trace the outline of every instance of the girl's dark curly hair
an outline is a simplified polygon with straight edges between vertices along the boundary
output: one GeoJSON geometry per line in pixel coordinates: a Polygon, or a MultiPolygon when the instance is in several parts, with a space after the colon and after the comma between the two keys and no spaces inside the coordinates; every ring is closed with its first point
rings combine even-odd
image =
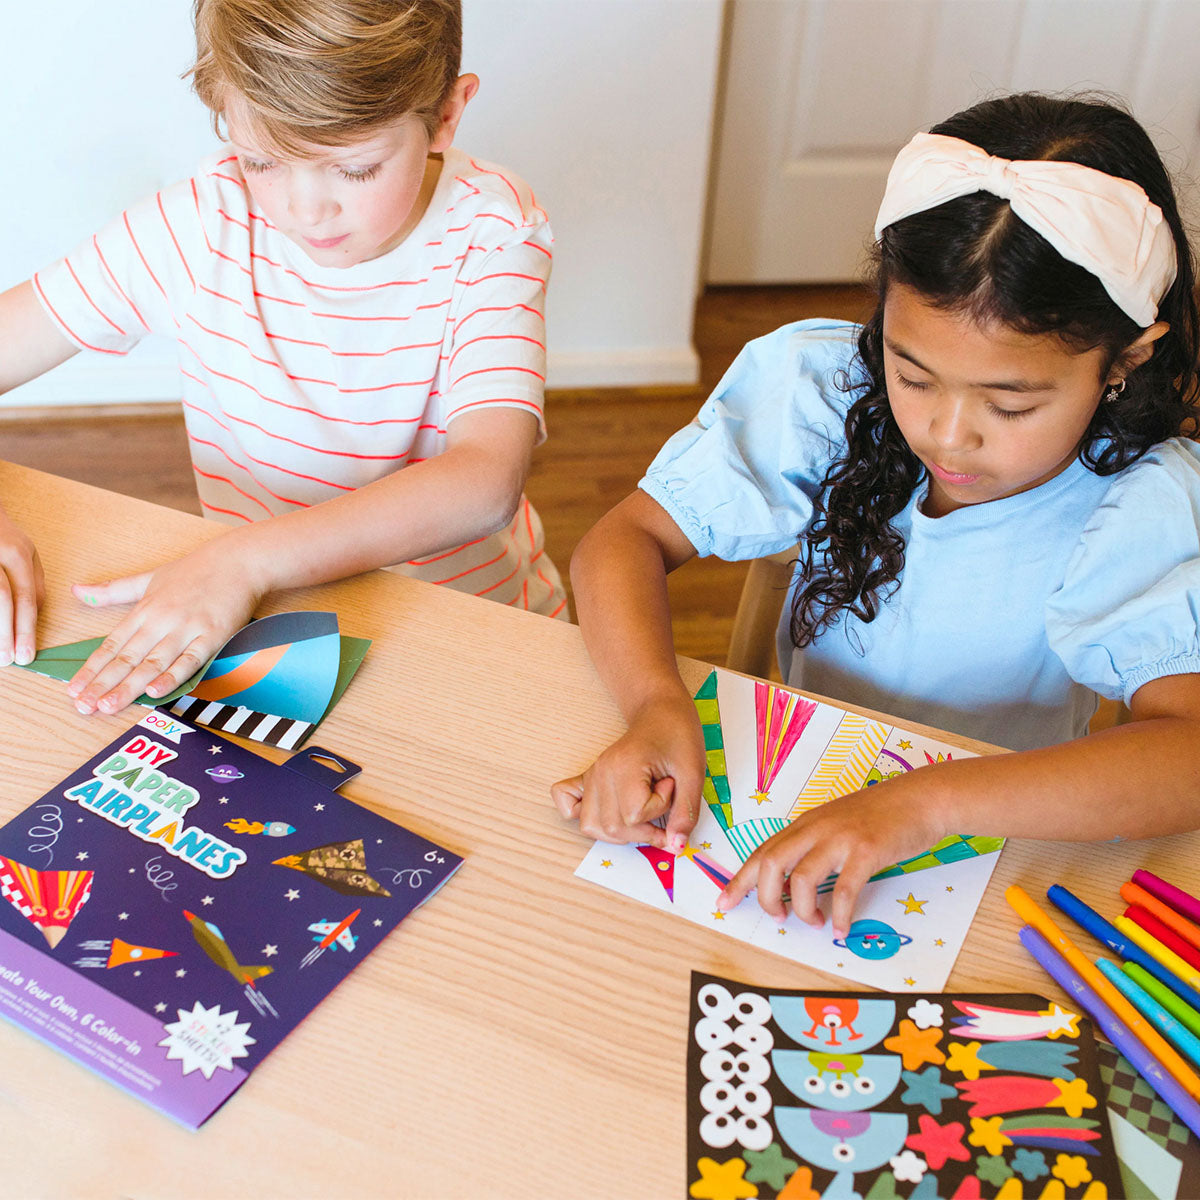
{"type": "MultiPolygon", "coordinates": [[[[997,321],[1026,334],[1054,334],[1079,352],[1102,347],[1106,353],[1104,377],[1143,330],[1116,305],[1093,274],[1065,259],[1011,211],[1007,201],[981,191],[900,220],[884,230],[875,258],[876,310],[859,333],[857,362],[842,386],[857,393],[845,420],[846,452],[827,471],[811,524],[801,538],[801,580],[793,599],[790,634],[796,646],[807,646],[846,609],[864,622],[872,621],[903,570],[906,546],[891,522],[903,510],[926,472],[905,441],[891,413],[885,381],[882,340],[884,302],[893,282],[911,287],[927,303],[983,323],[997,321]]],[[[1107,103],[1026,93],[980,103],[935,126],[930,132],[957,137],[1004,158],[1070,160],[1136,182],[1162,211],[1174,237],[1179,272],[1159,307],[1159,319],[1170,324],[1147,362],[1126,375],[1126,386],[1117,400],[1098,405],[1078,454],[1097,475],[1118,473],[1168,436],[1196,434],[1198,327],[1194,265],[1168,173],[1144,129],[1129,114],[1107,103]]]]}

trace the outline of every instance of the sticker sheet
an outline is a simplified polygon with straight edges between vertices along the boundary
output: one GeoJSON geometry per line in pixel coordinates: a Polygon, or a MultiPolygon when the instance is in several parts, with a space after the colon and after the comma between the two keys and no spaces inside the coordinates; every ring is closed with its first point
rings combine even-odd
{"type": "Polygon", "coordinates": [[[316,747],[281,765],[156,709],[0,830],[0,1015],[188,1126],[197,1127],[228,1099],[260,1061],[411,912],[436,891],[462,863],[459,857],[350,801],[332,789],[358,771],[316,747]]]}
{"type": "Polygon", "coordinates": [[[695,1200],[852,1200],[977,1200],[1103,1200],[1124,1195],[1099,1076],[1092,1026],[1088,1019],[1035,994],[966,995],[937,993],[890,995],[762,988],[693,972],[688,1039],[688,1195],[695,1200]]]}
{"type": "MultiPolygon", "coordinates": [[[[967,753],[904,729],[803,698],[786,688],[715,669],[697,693],[696,704],[706,740],[707,768],[701,817],[687,845],[677,857],[650,846],[594,845],[576,872],[578,876],[699,924],[826,971],[888,990],[937,990],[944,987],[994,869],[1002,840],[965,835],[947,838],[925,853],[878,873],[862,892],[847,938],[835,938],[829,925],[817,931],[791,916],[781,925],[762,912],[752,895],[729,914],[716,911],[716,895],[755,848],[807,809],[905,772],[967,753]]],[[[821,887],[826,911],[833,879],[821,887]]]]}

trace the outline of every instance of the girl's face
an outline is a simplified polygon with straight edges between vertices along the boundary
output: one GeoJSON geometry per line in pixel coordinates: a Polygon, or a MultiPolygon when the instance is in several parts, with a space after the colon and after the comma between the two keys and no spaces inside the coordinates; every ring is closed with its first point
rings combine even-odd
{"type": "Polygon", "coordinates": [[[1115,367],[1103,376],[1107,355],[1102,348],[1077,353],[1055,336],[1023,334],[1001,324],[980,325],[964,315],[932,307],[911,287],[893,283],[887,290],[883,324],[885,379],[890,406],[905,440],[929,473],[930,491],[923,510],[930,516],[1024,492],[1052,479],[1072,462],[1107,385],[1124,373],[1115,367]]]}

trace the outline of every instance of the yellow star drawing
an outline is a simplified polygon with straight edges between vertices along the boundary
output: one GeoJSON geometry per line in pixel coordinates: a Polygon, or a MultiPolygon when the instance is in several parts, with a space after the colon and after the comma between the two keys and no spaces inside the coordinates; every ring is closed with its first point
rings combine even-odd
{"type": "Polygon", "coordinates": [[[786,935],[787,931],[785,928],[780,927],[777,931],[780,936],[786,935]]]}
{"type": "Polygon", "coordinates": [[[685,846],[678,856],[686,857],[690,861],[692,861],[699,848],[691,846],[690,844],[685,844],[685,846]]]}
{"type": "Polygon", "coordinates": [[[711,849],[712,843],[707,841],[701,843],[700,846],[701,849],[711,849]]]}
{"type": "Polygon", "coordinates": [[[611,867],[612,863],[611,860],[602,860],[601,866],[605,868],[611,867]]]}
{"type": "Polygon", "coordinates": [[[945,945],[945,940],[938,938],[940,939],[935,939],[934,945],[940,947],[945,945]]]}
{"type": "Polygon", "coordinates": [[[945,889],[947,893],[952,893],[954,890],[953,886],[947,885],[945,889]]]}
{"type": "Polygon", "coordinates": [[[718,920],[724,920],[726,916],[725,913],[718,910],[713,910],[712,915],[713,919],[718,920]]]}
{"type": "Polygon", "coordinates": [[[904,739],[899,742],[899,748],[904,750],[910,749],[912,744],[910,740],[904,739]]]}
{"type": "Polygon", "coordinates": [[[911,978],[905,978],[904,983],[908,986],[915,986],[915,980],[911,978]]]}
{"type": "Polygon", "coordinates": [[[897,903],[903,904],[905,914],[916,913],[920,915],[925,915],[923,911],[923,904],[930,902],[927,900],[916,900],[911,890],[905,899],[897,899],[897,903]]]}

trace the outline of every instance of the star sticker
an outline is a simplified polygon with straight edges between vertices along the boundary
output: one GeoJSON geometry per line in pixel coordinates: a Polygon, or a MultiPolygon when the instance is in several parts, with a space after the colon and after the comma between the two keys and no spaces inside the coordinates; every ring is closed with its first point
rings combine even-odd
{"type": "Polygon", "coordinates": [[[228,797],[220,797],[217,802],[222,805],[225,805],[229,803],[228,797]]]}
{"type": "Polygon", "coordinates": [[[381,838],[377,838],[376,840],[376,844],[382,844],[382,840],[381,838]]]}
{"type": "Polygon", "coordinates": [[[612,866],[612,861],[607,859],[602,860],[600,865],[604,868],[608,868],[612,866]]]}
{"type": "Polygon", "coordinates": [[[267,957],[275,956],[278,952],[277,946],[268,943],[261,952],[267,957]]]}
{"type": "Polygon", "coordinates": [[[783,1155],[780,1145],[774,1142],[763,1151],[747,1150],[743,1154],[749,1168],[744,1176],[747,1183],[765,1182],[778,1192],[785,1187],[791,1174],[796,1170],[799,1163],[783,1155]]]}
{"type": "Polygon", "coordinates": [[[135,873],[136,868],[130,867],[128,873],[135,873]]]}
{"type": "Polygon", "coordinates": [[[202,898],[201,904],[208,906],[215,902],[213,896],[206,896],[202,898]]]}
{"type": "Polygon", "coordinates": [[[738,1156],[720,1164],[710,1157],[700,1157],[696,1164],[701,1176],[689,1189],[689,1195],[699,1200],[744,1200],[758,1195],[758,1188],[743,1177],[748,1163],[738,1156]]]}
{"type": "Polygon", "coordinates": [[[899,741],[898,745],[900,749],[905,749],[903,750],[911,749],[912,744],[910,740],[904,739],[899,741]]]}
{"type": "Polygon", "coordinates": [[[134,971],[133,974],[136,977],[140,976],[142,972],[141,971],[140,969],[134,971]]]}
{"type": "Polygon", "coordinates": [[[314,805],[314,811],[319,812],[324,811],[325,805],[319,802],[314,805]]]}
{"type": "Polygon", "coordinates": [[[222,753],[220,746],[213,744],[209,749],[208,753],[215,755],[222,753]]]}
{"type": "Polygon", "coordinates": [[[175,974],[176,978],[182,978],[186,976],[186,970],[182,968],[176,971],[175,974]]]}
{"type": "Polygon", "coordinates": [[[118,919],[123,921],[128,919],[130,915],[126,912],[122,912],[118,915],[118,919]]]}
{"type": "Polygon", "coordinates": [[[1047,1108],[1062,1108],[1071,1119],[1082,1117],[1085,1110],[1097,1107],[1097,1100],[1089,1093],[1086,1079],[1077,1077],[1069,1081],[1057,1078],[1052,1081],[1060,1093],[1054,1098],[1046,1103],[1047,1108]]]}
{"type": "Polygon", "coordinates": [[[718,910],[714,910],[711,915],[716,920],[725,920],[726,914],[718,910]]]}
{"type": "Polygon", "coordinates": [[[79,817],[78,819],[77,817],[77,823],[82,823],[84,819],[83,817],[79,817]]]}
{"type": "Polygon", "coordinates": [[[166,1004],[162,1002],[158,1002],[154,1007],[154,1012],[160,1013],[166,1010],[166,1004]]]}
{"type": "Polygon", "coordinates": [[[905,914],[917,913],[919,915],[925,915],[923,911],[923,906],[929,900],[916,900],[911,890],[905,899],[897,899],[896,902],[903,905],[905,914]]]}
{"type": "Polygon", "coordinates": [[[380,927],[382,924],[382,919],[376,918],[373,922],[374,927],[380,927]]]}
{"type": "Polygon", "coordinates": [[[1038,1015],[1054,1019],[1047,1030],[1047,1036],[1053,1039],[1064,1033],[1072,1037],[1077,1037],[1079,1033],[1078,1025],[1079,1015],[1063,1009],[1056,1003],[1052,1003],[1049,1009],[1040,1011],[1038,1015]]]}
{"type": "Polygon", "coordinates": [[[83,861],[87,859],[88,855],[87,851],[81,851],[76,855],[77,861],[83,861]]]}
{"type": "Polygon", "coordinates": [[[300,893],[295,889],[289,889],[285,894],[285,898],[291,901],[299,898],[300,893]]]}

